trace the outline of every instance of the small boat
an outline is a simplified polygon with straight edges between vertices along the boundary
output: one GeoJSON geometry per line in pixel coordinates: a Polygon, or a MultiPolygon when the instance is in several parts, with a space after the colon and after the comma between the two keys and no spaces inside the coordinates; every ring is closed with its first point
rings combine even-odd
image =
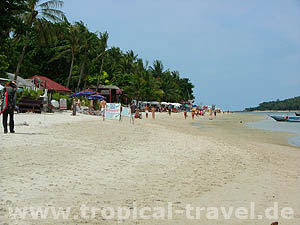
{"type": "Polygon", "coordinates": [[[288,117],[290,116],[270,116],[270,117],[279,122],[300,122],[300,116],[288,117]]]}
{"type": "Polygon", "coordinates": [[[284,116],[270,116],[269,114],[270,117],[279,122],[286,122],[287,120],[288,119],[284,116]]]}
{"type": "Polygon", "coordinates": [[[297,116],[300,116],[300,112],[295,112],[296,117],[297,116]]]}

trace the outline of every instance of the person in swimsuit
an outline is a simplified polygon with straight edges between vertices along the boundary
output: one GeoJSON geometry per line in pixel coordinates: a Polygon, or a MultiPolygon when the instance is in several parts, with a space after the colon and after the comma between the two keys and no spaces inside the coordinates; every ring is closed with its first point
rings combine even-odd
{"type": "Polygon", "coordinates": [[[192,120],[194,120],[195,115],[195,111],[193,109],[192,114],[192,120]]]}
{"type": "Polygon", "coordinates": [[[149,111],[149,107],[150,106],[146,105],[145,110],[146,118],[148,118],[149,111]]]}
{"type": "Polygon", "coordinates": [[[106,103],[105,99],[102,99],[101,103],[100,101],[100,109],[102,116],[104,122],[105,119],[105,112],[107,101],[106,103]]]}
{"type": "Polygon", "coordinates": [[[186,120],[187,116],[187,112],[185,108],[184,113],[184,117],[186,120]]]}
{"type": "Polygon", "coordinates": [[[152,119],[155,119],[155,107],[153,105],[152,110],[152,119]]]}

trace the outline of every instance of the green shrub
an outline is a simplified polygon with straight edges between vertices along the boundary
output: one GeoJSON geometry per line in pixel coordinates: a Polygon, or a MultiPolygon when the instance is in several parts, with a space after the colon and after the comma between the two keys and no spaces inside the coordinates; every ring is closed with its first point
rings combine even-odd
{"type": "Polygon", "coordinates": [[[33,100],[37,100],[42,94],[43,96],[43,91],[41,90],[35,90],[27,88],[24,88],[17,96],[17,98],[18,100],[24,97],[25,97],[29,98],[33,100]]]}

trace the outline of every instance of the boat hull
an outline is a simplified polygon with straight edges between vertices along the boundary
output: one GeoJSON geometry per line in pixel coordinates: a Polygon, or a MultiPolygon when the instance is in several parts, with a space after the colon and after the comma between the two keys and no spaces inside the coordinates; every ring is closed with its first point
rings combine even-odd
{"type": "Polygon", "coordinates": [[[300,122],[300,117],[296,116],[292,117],[284,116],[269,116],[278,122],[300,122]]]}
{"type": "Polygon", "coordinates": [[[287,118],[283,116],[270,116],[270,117],[279,122],[286,122],[287,120],[287,118]]]}

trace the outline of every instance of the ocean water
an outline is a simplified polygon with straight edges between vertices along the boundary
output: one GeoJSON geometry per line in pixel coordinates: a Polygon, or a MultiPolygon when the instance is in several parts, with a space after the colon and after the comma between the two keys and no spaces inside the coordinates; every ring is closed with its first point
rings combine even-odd
{"type": "Polygon", "coordinates": [[[251,114],[264,115],[265,115],[265,120],[260,121],[258,122],[254,122],[248,123],[248,127],[254,128],[272,131],[278,131],[291,133],[299,135],[289,139],[289,143],[294,146],[299,147],[300,147],[300,123],[280,122],[275,121],[275,120],[268,116],[268,115],[289,116],[295,116],[294,112],[286,113],[288,112],[251,112],[251,114]]]}

